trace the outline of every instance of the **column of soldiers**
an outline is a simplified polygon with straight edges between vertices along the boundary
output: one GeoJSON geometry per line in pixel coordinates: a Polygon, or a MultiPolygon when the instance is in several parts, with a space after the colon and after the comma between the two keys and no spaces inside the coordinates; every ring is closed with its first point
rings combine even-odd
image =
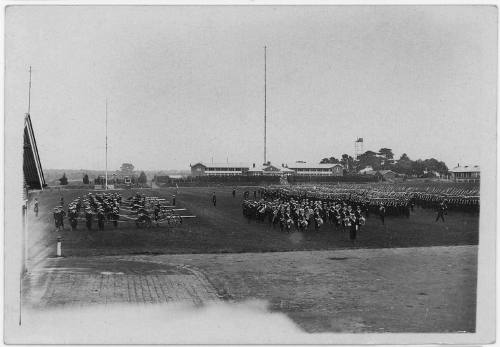
{"type": "Polygon", "coordinates": [[[409,212],[416,206],[423,208],[433,209],[437,211],[443,201],[447,205],[447,209],[462,212],[478,213],[480,208],[480,200],[478,191],[472,189],[468,190],[450,188],[445,185],[439,188],[433,187],[428,191],[417,191],[414,189],[423,189],[424,187],[401,186],[394,184],[375,185],[369,184],[350,184],[332,186],[305,186],[289,188],[275,187],[267,187],[264,195],[273,197],[284,195],[290,195],[300,197],[314,198],[345,201],[349,204],[365,204],[369,205],[369,212],[376,212],[381,202],[385,205],[387,214],[396,216],[400,215],[409,216],[409,212]]]}
{"type": "Polygon", "coordinates": [[[349,231],[349,238],[354,241],[361,226],[365,224],[366,207],[361,205],[353,206],[343,203],[304,198],[298,198],[290,196],[281,196],[274,199],[267,197],[258,201],[248,200],[244,200],[242,207],[244,216],[250,219],[255,219],[262,223],[267,223],[274,228],[277,226],[283,231],[308,231],[312,229],[318,231],[324,223],[334,224],[339,229],[343,232],[349,231]]]}
{"type": "Polygon", "coordinates": [[[339,185],[335,186],[319,187],[314,186],[282,187],[278,186],[259,189],[261,200],[249,200],[249,194],[244,194],[243,213],[247,218],[262,222],[266,220],[274,226],[279,225],[281,229],[291,230],[293,225],[298,230],[307,230],[314,225],[317,231],[324,222],[329,222],[345,230],[355,224],[357,231],[367,218],[372,214],[376,214],[384,225],[386,216],[402,216],[409,218],[415,206],[434,209],[437,213],[436,222],[441,219],[444,223],[444,217],[449,209],[462,211],[479,212],[479,197],[462,195],[450,196],[434,188],[432,192],[417,192],[399,187],[393,190],[393,186],[389,185],[378,186],[364,185],[339,185]]]}
{"type": "Polygon", "coordinates": [[[117,227],[119,218],[120,206],[122,198],[120,194],[116,193],[112,193],[94,194],[90,193],[83,197],[78,197],[68,204],[68,212],[66,213],[63,208],[63,198],[60,199],[62,204],[55,208],[53,212],[56,229],[57,231],[64,230],[64,217],[67,216],[72,230],[76,230],[78,225],[78,221],[83,219],[79,216],[83,214],[87,230],[92,230],[93,220],[96,219],[97,221],[98,230],[104,230],[104,227],[106,220],[111,221],[115,227],[117,227]]]}

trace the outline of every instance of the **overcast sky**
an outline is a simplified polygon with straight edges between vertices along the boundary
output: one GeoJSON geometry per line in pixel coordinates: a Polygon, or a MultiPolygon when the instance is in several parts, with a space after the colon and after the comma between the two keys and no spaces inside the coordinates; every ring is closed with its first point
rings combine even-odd
{"type": "Polygon", "coordinates": [[[399,7],[373,6],[289,7],[104,6],[9,6],[6,13],[6,118],[21,117],[27,111],[29,64],[33,69],[31,113],[43,168],[104,169],[105,99],[109,101],[109,168],[116,169],[124,162],[131,162],[139,169],[186,169],[197,161],[236,161],[263,163],[264,70],[264,46],[267,45],[268,159],[277,164],[299,161],[317,162],[324,157],[354,154],[354,139],[364,137],[365,150],[391,147],[398,158],[405,151],[411,159],[436,157],[452,168],[456,163],[481,164],[481,151],[495,148],[496,76],[496,8],[491,6],[399,7]]]}

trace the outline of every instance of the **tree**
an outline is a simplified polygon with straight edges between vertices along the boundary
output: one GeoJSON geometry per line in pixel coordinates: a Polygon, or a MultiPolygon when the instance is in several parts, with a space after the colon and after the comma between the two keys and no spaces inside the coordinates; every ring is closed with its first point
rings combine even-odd
{"type": "Polygon", "coordinates": [[[393,168],[394,160],[393,161],[394,155],[391,149],[387,148],[381,148],[379,151],[379,155],[381,155],[383,157],[383,161],[382,166],[384,169],[391,169],[393,168]]]}
{"type": "Polygon", "coordinates": [[[353,158],[347,154],[342,154],[342,158],[339,162],[343,165],[346,172],[355,172],[356,170],[356,164],[353,158]]]}
{"type": "Polygon", "coordinates": [[[68,184],[68,180],[65,174],[65,172],[62,177],[59,179],[60,183],[60,185],[66,185],[68,184]]]}
{"type": "Polygon", "coordinates": [[[141,172],[138,178],[138,183],[144,184],[147,183],[147,177],[145,173],[143,172],[145,171],[141,171],[141,172]]]}
{"type": "Polygon", "coordinates": [[[410,161],[410,159],[406,153],[403,153],[400,158],[399,160],[410,161]]]}
{"type": "Polygon", "coordinates": [[[411,168],[411,172],[413,175],[420,176],[424,175],[425,167],[424,161],[420,159],[417,160],[412,162],[411,168]]]}
{"type": "Polygon", "coordinates": [[[120,168],[120,171],[125,175],[130,175],[132,174],[134,170],[134,166],[130,163],[123,163],[120,168]]]}
{"type": "Polygon", "coordinates": [[[446,175],[448,172],[448,168],[445,163],[434,158],[430,158],[432,159],[425,159],[423,162],[426,171],[434,173],[434,172],[438,172],[441,175],[446,175]]]}
{"type": "Polygon", "coordinates": [[[412,162],[405,152],[403,153],[397,163],[395,164],[394,169],[395,172],[407,175],[410,175],[412,170],[412,162]]]}
{"type": "Polygon", "coordinates": [[[388,160],[392,160],[394,158],[394,154],[392,153],[392,149],[386,148],[382,148],[379,150],[379,154],[383,156],[388,160]]]}
{"type": "Polygon", "coordinates": [[[361,169],[365,168],[369,166],[373,168],[373,170],[380,170],[381,168],[382,159],[376,154],[378,153],[369,150],[362,154],[358,156],[358,167],[361,169]]]}
{"type": "Polygon", "coordinates": [[[83,183],[85,184],[89,184],[90,182],[89,183],[89,178],[87,174],[86,173],[83,177],[83,183]]]}
{"type": "Polygon", "coordinates": [[[322,164],[335,164],[340,163],[340,161],[334,157],[333,156],[329,158],[324,158],[319,162],[322,164]]]}

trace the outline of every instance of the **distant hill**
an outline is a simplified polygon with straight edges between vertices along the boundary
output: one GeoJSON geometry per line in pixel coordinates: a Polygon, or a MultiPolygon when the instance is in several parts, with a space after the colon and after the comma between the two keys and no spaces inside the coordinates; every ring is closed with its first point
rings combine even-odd
{"type": "MultiPolygon", "coordinates": [[[[58,183],[58,180],[65,174],[69,181],[82,181],[85,174],[89,175],[89,180],[92,181],[100,175],[105,175],[105,171],[103,170],[70,169],[44,169],[43,171],[46,180],[49,185],[51,184],[58,183]]],[[[180,175],[187,176],[192,173],[188,170],[134,170],[134,174],[139,175],[141,171],[144,171],[148,179],[148,181],[152,180],[155,175],[180,175]]],[[[119,172],[119,170],[113,171],[108,171],[108,175],[119,172]]]]}

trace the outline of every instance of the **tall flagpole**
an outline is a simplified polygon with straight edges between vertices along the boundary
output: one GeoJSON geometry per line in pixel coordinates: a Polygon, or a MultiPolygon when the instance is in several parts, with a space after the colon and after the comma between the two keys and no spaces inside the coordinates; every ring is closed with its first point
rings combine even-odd
{"type": "Polygon", "coordinates": [[[28,114],[30,114],[30,108],[31,92],[31,77],[32,69],[30,64],[29,71],[29,87],[28,104],[28,114]]]}
{"type": "Polygon", "coordinates": [[[265,46],[264,49],[264,102],[264,164],[268,163],[267,162],[267,46],[265,46]]]}
{"type": "Polygon", "coordinates": [[[105,130],[105,142],[106,140],[105,147],[105,190],[109,189],[108,188],[108,157],[107,159],[108,153],[108,137],[107,133],[108,119],[108,101],[106,97],[106,111],[105,130]]]}

